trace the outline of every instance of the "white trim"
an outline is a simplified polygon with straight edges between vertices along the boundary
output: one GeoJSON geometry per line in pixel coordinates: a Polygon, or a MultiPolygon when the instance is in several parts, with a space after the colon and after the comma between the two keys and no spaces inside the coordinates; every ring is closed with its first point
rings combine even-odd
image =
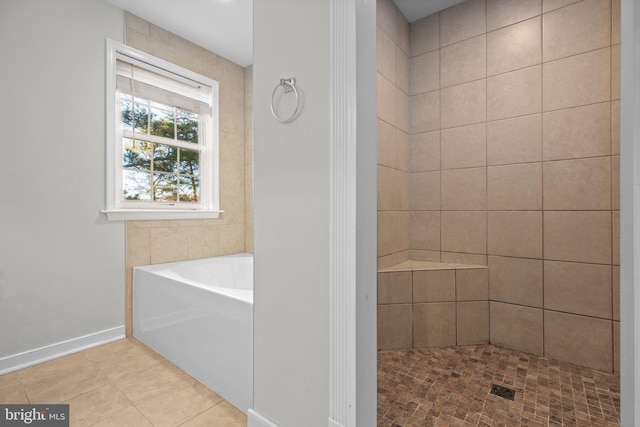
{"type": "Polygon", "coordinates": [[[117,117],[116,90],[116,46],[124,45],[107,38],[106,41],[106,53],[105,94],[106,105],[105,120],[105,180],[105,205],[108,210],[114,207],[115,193],[115,183],[116,175],[113,166],[116,161],[116,156],[114,147],[116,136],[116,130],[114,126],[115,118],[117,117]]]}
{"type": "Polygon", "coordinates": [[[108,214],[108,220],[141,219],[172,219],[217,218],[220,212],[219,167],[219,85],[217,81],[113,40],[106,38],[106,141],[105,146],[106,191],[105,210],[100,211],[108,214]],[[200,185],[201,203],[177,203],[179,209],[167,208],[170,212],[181,211],[179,214],[171,213],[166,216],[156,215],[142,215],[134,211],[161,211],[165,209],[162,203],[146,203],[145,208],[141,209],[121,199],[119,192],[122,187],[121,169],[118,165],[122,156],[122,147],[119,141],[122,134],[117,125],[120,105],[117,100],[118,94],[116,79],[117,68],[116,59],[123,56],[165,71],[169,74],[178,76],[190,82],[196,82],[211,89],[209,104],[211,113],[201,116],[200,127],[202,135],[207,135],[197,147],[181,144],[178,140],[166,141],[151,136],[147,139],[175,146],[183,147],[200,151],[200,185]],[[197,210],[205,212],[202,214],[186,214],[197,210]],[[133,211],[133,215],[124,215],[119,212],[133,211]]]}
{"type": "Polygon", "coordinates": [[[330,353],[329,405],[329,426],[356,427],[356,171],[357,165],[356,146],[356,3],[351,1],[330,0],[330,108],[331,112],[330,139],[330,175],[331,179],[330,200],[330,353]]]}
{"type": "Polygon", "coordinates": [[[252,409],[249,409],[247,413],[248,419],[248,427],[279,427],[278,425],[272,422],[252,409]]]}
{"type": "Polygon", "coordinates": [[[142,209],[135,210],[133,209],[121,210],[101,210],[101,213],[106,214],[108,221],[137,220],[167,220],[190,219],[216,219],[225,211],[203,210],[164,210],[142,209]]]}
{"type": "Polygon", "coordinates": [[[175,64],[157,57],[153,57],[153,62],[149,62],[152,55],[132,47],[108,38],[107,39],[107,48],[109,49],[113,48],[115,52],[120,53],[135,60],[139,61],[138,66],[141,63],[150,65],[155,68],[163,69],[174,74],[185,78],[193,82],[200,83],[215,89],[219,86],[217,81],[175,64]]]}
{"type": "Polygon", "coordinates": [[[125,326],[119,326],[113,328],[90,334],[20,353],[0,358],[0,375],[38,364],[84,350],[90,348],[105,344],[125,338],[125,326]]]}

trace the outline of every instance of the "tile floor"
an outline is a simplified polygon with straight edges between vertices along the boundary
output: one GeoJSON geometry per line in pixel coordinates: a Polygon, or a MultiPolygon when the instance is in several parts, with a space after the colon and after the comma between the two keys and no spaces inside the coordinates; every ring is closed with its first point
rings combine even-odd
{"type": "Polygon", "coordinates": [[[143,427],[147,426],[164,427],[230,427],[247,426],[247,417],[217,394],[198,382],[171,363],[133,338],[128,338],[38,365],[0,376],[0,403],[70,403],[70,425],[80,427],[143,427]]]}
{"type": "MultiPolygon", "coordinates": [[[[467,346],[379,351],[378,356],[378,427],[451,426],[617,426],[620,397],[618,376],[490,345],[467,346]],[[515,400],[511,401],[488,394],[492,384],[503,385],[516,390],[515,400]]],[[[243,413],[162,357],[131,337],[18,371],[0,376],[0,403],[70,403],[71,426],[130,427],[158,426],[207,427],[247,427],[247,419],[243,413]]]]}
{"type": "Polygon", "coordinates": [[[378,356],[378,427],[451,426],[619,426],[618,417],[620,401],[619,376],[490,345],[392,350],[379,351],[378,356]],[[511,401],[489,394],[492,384],[502,385],[515,390],[515,400],[511,401]]]}

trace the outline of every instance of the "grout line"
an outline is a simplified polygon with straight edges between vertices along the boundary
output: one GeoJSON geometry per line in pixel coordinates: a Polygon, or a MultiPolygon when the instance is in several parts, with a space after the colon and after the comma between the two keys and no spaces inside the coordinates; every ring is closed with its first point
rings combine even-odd
{"type": "Polygon", "coordinates": [[[411,299],[411,342],[412,348],[415,348],[415,321],[414,306],[415,304],[414,299],[415,301],[414,294],[414,272],[412,269],[411,274],[411,294],[412,292],[411,299]]]}
{"type": "Polygon", "coordinates": [[[506,25],[503,25],[499,27],[489,30],[488,27],[488,20],[487,23],[487,27],[486,32],[487,34],[496,32],[520,24],[524,23],[524,22],[539,18],[542,20],[542,14],[541,9],[539,13],[538,11],[535,15],[532,15],[526,18],[520,19],[517,21],[512,22],[506,25]]]}
{"type": "Polygon", "coordinates": [[[442,95],[441,80],[442,58],[441,35],[441,20],[439,14],[438,19],[438,89],[439,93],[438,102],[438,111],[439,121],[438,126],[439,152],[439,164],[438,168],[439,180],[438,208],[439,212],[439,259],[442,263],[443,243],[443,215],[442,206],[443,202],[442,195],[442,166],[443,162],[442,129],[442,95]]]}
{"type": "MultiPolygon", "coordinates": [[[[545,181],[544,176],[544,116],[544,97],[545,93],[544,80],[544,65],[541,65],[540,84],[541,95],[540,100],[541,120],[540,124],[541,128],[539,144],[542,164],[540,176],[541,180],[541,205],[542,209],[541,220],[541,244],[542,242],[541,255],[542,259],[541,263],[542,273],[541,277],[542,297],[542,354],[546,356],[545,323],[545,276],[544,272],[545,258],[545,212],[544,208],[545,202],[544,185],[545,181]]],[[[540,25],[540,55],[541,63],[544,64],[544,18],[541,14],[540,25]]]]}
{"type": "Polygon", "coordinates": [[[454,323],[455,321],[454,330],[454,341],[456,346],[459,345],[458,342],[458,309],[457,286],[457,269],[447,270],[449,271],[453,271],[454,287],[454,291],[452,300],[448,303],[453,303],[454,311],[454,323]]]}
{"type": "Polygon", "coordinates": [[[487,87],[488,79],[488,58],[487,51],[488,45],[487,41],[488,25],[488,20],[487,5],[485,0],[484,10],[485,16],[485,32],[484,36],[485,44],[485,52],[484,56],[485,62],[485,77],[484,79],[485,83],[484,87],[485,103],[485,115],[484,119],[485,133],[485,162],[484,166],[485,170],[485,186],[484,184],[485,197],[485,257],[487,266],[488,266],[489,242],[489,214],[488,216],[489,208],[488,201],[489,197],[488,154],[488,125],[487,127],[489,106],[488,99],[488,91],[487,87]]]}
{"type": "Polygon", "coordinates": [[[487,268],[487,305],[488,343],[492,343],[491,330],[491,315],[490,282],[491,278],[489,264],[489,177],[489,157],[488,150],[489,140],[488,111],[489,107],[488,102],[488,82],[489,78],[488,59],[488,36],[489,32],[488,27],[488,14],[485,1],[485,89],[485,212],[485,261],[487,268]]]}
{"type": "Polygon", "coordinates": [[[613,125],[612,115],[613,113],[612,103],[614,102],[613,98],[616,96],[613,92],[613,41],[612,37],[613,21],[614,20],[612,2],[609,2],[610,24],[609,38],[610,58],[609,62],[610,74],[610,96],[609,133],[609,150],[611,161],[611,180],[610,184],[611,202],[611,275],[611,335],[612,339],[611,344],[612,357],[611,366],[612,372],[615,372],[616,357],[615,350],[615,327],[613,319],[614,317],[614,301],[616,297],[614,290],[614,252],[614,244],[615,246],[614,233],[615,235],[613,218],[614,212],[614,184],[613,180],[614,158],[612,147],[613,143],[611,136],[613,125]]]}
{"type": "Polygon", "coordinates": [[[150,425],[154,425],[153,424],[149,418],[138,408],[137,404],[132,401],[117,385],[114,381],[112,384],[118,391],[135,409],[142,417],[148,421],[150,425]]]}

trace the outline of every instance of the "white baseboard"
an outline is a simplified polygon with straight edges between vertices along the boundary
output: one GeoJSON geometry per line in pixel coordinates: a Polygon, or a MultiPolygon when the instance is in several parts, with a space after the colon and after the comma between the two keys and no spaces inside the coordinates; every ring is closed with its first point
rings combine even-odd
{"type": "Polygon", "coordinates": [[[343,424],[341,424],[336,421],[332,419],[329,419],[329,427],[344,427],[343,424]]]}
{"type": "Polygon", "coordinates": [[[125,338],[125,326],[119,326],[114,328],[75,338],[46,346],[0,358],[0,375],[4,374],[51,360],[94,347],[121,339],[125,338]]]}
{"type": "Polygon", "coordinates": [[[276,424],[275,424],[268,419],[259,414],[252,409],[249,409],[247,414],[248,416],[248,427],[280,427],[276,424]]]}

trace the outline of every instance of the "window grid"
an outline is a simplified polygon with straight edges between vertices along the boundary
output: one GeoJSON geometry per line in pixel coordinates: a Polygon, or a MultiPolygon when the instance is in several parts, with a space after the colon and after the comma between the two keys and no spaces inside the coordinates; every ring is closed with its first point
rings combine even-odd
{"type": "Polygon", "coordinates": [[[106,85],[108,95],[107,99],[106,162],[106,209],[102,211],[107,214],[108,220],[144,219],[159,219],[218,218],[221,213],[219,202],[219,91],[218,82],[189,70],[107,38],[106,85]],[[161,180],[164,188],[152,193],[163,200],[153,201],[151,187],[153,177],[161,180]],[[127,178],[126,174],[130,174],[142,184],[146,185],[146,190],[132,181],[132,191],[126,194],[127,178]],[[126,107],[130,110],[128,120],[123,120],[122,114],[126,107]],[[153,114],[158,116],[134,117],[134,106],[136,115],[153,114]],[[147,174],[148,181],[140,174],[147,174]],[[139,152],[133,153],[134,146],[139,152]]]}
{"type": "MultiPolygon", "coordinates": [[[[136,167],[127,167],[123,160],[122,170],[124,175],[129,171],[148,174],[149,180],[150,200],[141,199],[141,203],[154,202],[167,202],[171,204],[198,203],[200,199],[200,155],[204,147],[199,141],[199,114],[176,107],[155,103],[150,100],[121,93],[120,105],[126,105],[131,113],[131,125],[126,124],[125,113],[121,111],[121,126],[123,130],[123,153],[127,148],[127,140],[130,140],[134,151],[138,143],[146,144],[151,153],[148,169],[136,167]],[[164,110],[164,116],[169,118],[173,134],[171,138],[152,133],[154,129],[154,111],[164,110]],[[175,161],[171,162],[173,171],[156,170],[156,164],[157,154],[163,146],[175,148],[175,161]],[[187,119],[191,117],[196,125],[195,142],[191,142],[178,139],[179,118],[187,119]],[[182,173],[182,154],[184,150],[197,152],[197,173],[186,173],[182,173]],[[167,200],[162,194],[158,195],[158,186],[164,182],[173,182],[175,198],[167,200]],[[146,111],[146,129],[142,129],[138,126],[137,115],[138,111],[146,111]],[[142,133],[138,130],[147,130],[142,133]]],[[[123,175],[123,184],[122,199],[128,201],[136,201],[127,198],[126,180],[123,175]]],[[[192,162],[188,167],[194,172],[192,162]]]]}

